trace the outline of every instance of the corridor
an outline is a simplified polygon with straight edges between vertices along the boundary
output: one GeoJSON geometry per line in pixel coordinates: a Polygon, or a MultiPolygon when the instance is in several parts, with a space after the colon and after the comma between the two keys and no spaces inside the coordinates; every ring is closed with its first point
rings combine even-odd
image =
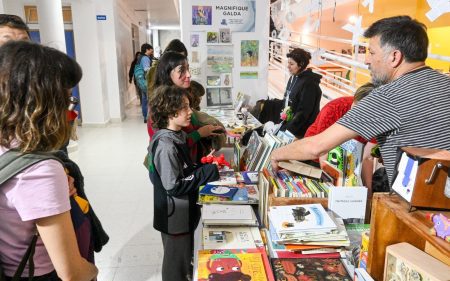
{"type": "Polygon", "coordinates": [[[152,228],[153,202],[152,187],[146,170],[142,163],[145,155],[148,142],[148,134],[140,112],[140,107],[136,101],[127,111],[127,118],[121,123],[108,124],[105,128],[78,127],[78,149],[70,154],[70,158],[79,164],[85,178],[85,187],[87,195],[96,213],[110,237],[110,241],[100,253],[96,254],[96,264],[100,271],[98,281],[161,281],[162,246],[160,234],[152,228]]]}

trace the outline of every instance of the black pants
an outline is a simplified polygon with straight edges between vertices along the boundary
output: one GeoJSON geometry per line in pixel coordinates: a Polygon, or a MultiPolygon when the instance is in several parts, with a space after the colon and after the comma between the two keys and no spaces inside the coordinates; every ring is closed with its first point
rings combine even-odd
{"type": "Polygon", "coordinates": [[[170,235],[161,233],[164,250],[164,254],[162,268],[162,281],[184,281],[188,280],[188,276],[192,276],[192,270],[193,270],[191,262],[193,255],[193,234],[175,235],[170,235]]]}
{"type": "MultiPolygon", "coordinates": [[[[33,277],[33,281],[61,281],[61,279],[59,279],[56,273],[56,271],[54,271],[47,274],[41,276],[37,276],[33,277]]],[[[29,278],[27,277],[23,277],[18,280],[22,281],[29,281],[29,278]]],[[[11,281],[12,279],[12,277],[5,277],[6,279],[6,281],[11,281]]]]}

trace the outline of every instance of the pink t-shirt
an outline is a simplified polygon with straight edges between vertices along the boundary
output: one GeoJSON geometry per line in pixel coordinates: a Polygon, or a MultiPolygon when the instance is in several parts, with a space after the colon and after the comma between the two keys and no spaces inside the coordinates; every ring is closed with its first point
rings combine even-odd
{"type": "MultiPolygon", "coordinates": [[[[70,210],[68,178],[61,164],[55,160],[44,160],[26,169],[6,182],[0,188],[0,260],[2,268],[7,276],[13,276],[36,230],[35,220],[41,218],[63,213],[70,210]]],[[[53,266],[40,236],[37,241],[34,257],[35,269],[35,276],[44,275],[54,270],[53,266]]],[[[22,276],[27,278],[28,274],[28,263],[22,276]]],[[[8,150],[0,146],[0,156],[8,150]]]]}

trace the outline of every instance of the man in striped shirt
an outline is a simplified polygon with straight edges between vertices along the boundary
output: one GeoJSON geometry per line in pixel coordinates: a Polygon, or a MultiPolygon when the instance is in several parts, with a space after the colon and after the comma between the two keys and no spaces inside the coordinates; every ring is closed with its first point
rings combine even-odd
{"type": "Polygon", "coordinates": [[[278,161],[294,159],[301,160],[315,159],[342,143],[359,135],[367,139],[375,137],[380,146],[381,152],[389,179],[392,185],[398,149],[405,146],[413,146],[444,149],[450,150],[450,78],[433,70],[424,64],[427,57],[428,39],[425,26],[407,16],[398,16],[379,20],[374,23],[365,31],[364,36],[369,38],[369,53],[366,57],[366,63],[371,71],[372,82],[377,88],[336,123],[322,133],[313,137],[301,139],[287,146],[275,150],[271,155],[272,165],[276,170],[278,161]]]}

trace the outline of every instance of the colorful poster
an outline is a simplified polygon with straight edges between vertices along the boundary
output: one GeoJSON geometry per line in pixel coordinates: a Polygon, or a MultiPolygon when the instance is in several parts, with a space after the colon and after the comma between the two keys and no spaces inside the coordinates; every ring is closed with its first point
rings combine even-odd
{"type": "Polygon", "coordinates": [[[197,33],[192,33],[190,39],[191,48],[192,47],[198,47],[199,45],[199,34],[197,33]]]}
{"type": "Polygon", "coordinates": [[[207,66],[210,67],[212,72],[219,73],[230,73],[232,69],[234,57],[233,56],[233,46],[207,46],[207,66]]]}
{"type": "Polygon", "coordinates": [[[211,25],[212,23],[212,6],[192,6],[192,24],[195,25],[211,25]]]}
{"type": "Polygon", "coordinates": [[[218,32],[207,32],[207,43],[218,43],[218,32]]]}
{"type": "Polygon", "coordinates": [[[193,29],[198,31],[203,30],[205,25],[210,25],[216,28],[229,28],[231,32],[255,32],[256,0],[223,0],[219,1],[213,6],[206,6],[212,2],[208,0],[194,0],[193,3],[197,6],[192,6],[192,19],[193,29]]]}
{"type": "Polygon", "coordinates": [[[258,66],[259,50],[259,41],[257,40],[242,40],[241,43],[241,66],[249,66],[256,67],[258,66]]]}

